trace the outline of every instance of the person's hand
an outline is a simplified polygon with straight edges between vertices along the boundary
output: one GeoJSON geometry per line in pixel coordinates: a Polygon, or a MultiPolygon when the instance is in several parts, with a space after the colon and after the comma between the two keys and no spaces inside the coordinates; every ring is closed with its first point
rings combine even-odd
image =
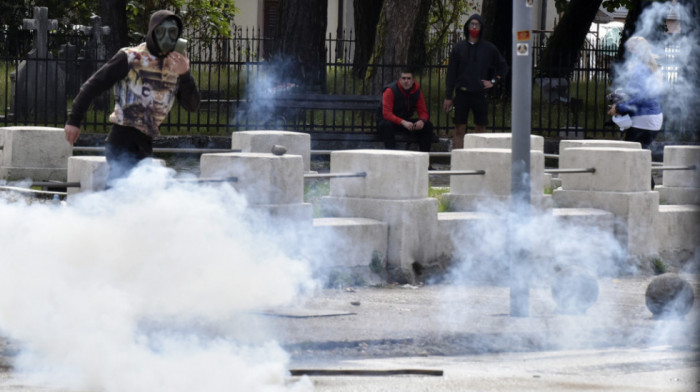
{"type": "Polygon", "coordinates": [[[401,123],[401,125],[409,131],[413,131],[414,129],[414,123],[410,122],[411,121],[402,120],[401,123]]]}
{"type": "Polygon", "coordinates": [[[617,115],[616,105],[613,105],[608,112],[609,115],[613,116],[617,115]]]}
{"type": "Polygon", "coordinates": [[[493,87],[495,85],[489,80],[482,80],[482,83],[485,89],[488,89],[493,87]]]}
{"type": "Polygon", "coordinates": [[[443,108],[445,112],[449,112],[453,105],[453,100],[451,99],[445,99],[443,104],[443,108]]]}
{"type": "Polygon", "coordinates": [[[64,128],[66,140],[72,145],[76,142],[80,134],[80,128],[75,126],[66,124],[64,128]]]}
{"type": "Polygon", "coordinates": [[[184,74],[189,71],[189,59],[184,55],[178,52],[173,51],[168,54],[166,59],[167,59],[165,66],[171,71],[180,75],[184,74]]]}
{"type": "Polygon", "coordinates": [[[419,130],[423,129],[424,125],[424,122],[421,118],[414,123],[414,130],[419,130]]]}

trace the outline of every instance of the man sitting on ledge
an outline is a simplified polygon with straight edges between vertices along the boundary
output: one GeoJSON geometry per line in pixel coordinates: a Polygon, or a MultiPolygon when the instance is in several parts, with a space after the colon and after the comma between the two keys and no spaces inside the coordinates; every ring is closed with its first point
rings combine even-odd
{"type": "Polygon", "coordinates": [[[423,152],[430,152],[433,136],[433,125],[430,121],[424,97],[418,83],[414,80],[412,71],[402,70],[398,81],[384,87],[381,106],[377,124],[379,135],[384,143],[386,149],[396,149],[396,141],[395,134],[400,133],[411,133],[415,135],[419,144],[419,150],[423,152]],[[417,119],[412,118],[417,111],[417,119]]]}

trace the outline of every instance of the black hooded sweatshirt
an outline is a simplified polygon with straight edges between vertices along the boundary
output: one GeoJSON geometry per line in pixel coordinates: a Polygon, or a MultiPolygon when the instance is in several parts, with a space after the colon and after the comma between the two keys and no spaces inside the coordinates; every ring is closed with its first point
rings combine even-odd
{"type": "MultiPolygon", "coordinates": [[[[120,50],[106,63],[99,69],[82,85],[79,93],[74,100],[68,119],[67,124],[79,127],[92,101],[99,95],[127,77],[130,70],[128,56],[124,50],[120,50]]],[[[173,19],[178,25],[181,33],[183,29],[183,24],[180,18],[170,10],[160,10],[153,13],[150,19],[148,31],[146,37],[146,46],[149,52],[159,58],[159,66],[162,70],[164,60],[168,53],[161,53],[154,35],[154,28],[167,19],[173,19]]],[[[189,111],[194,111],[199,107],[200,96],[194,80],[189,71],[178,77],[176,97],[182,106],[189,111]]]]}
{"type": "Polygon", "coordinates": [[[446,81],[446,99],[452,99],[456,89],[465,89],[471,92],[481,92],[485,90],[481,80],[501,79],[507,74],[508,67],[504,58],[493,44],[483,39],[485,27],[480,14],[473,14],[464,25],[464,32],[467,39],[460,41],[454,46],[449,59],[446,81]],[[475,44],[468,41],[469,36],[468,25],[473,20],[478,20],[481,25],[479,39],[475,44]]]}

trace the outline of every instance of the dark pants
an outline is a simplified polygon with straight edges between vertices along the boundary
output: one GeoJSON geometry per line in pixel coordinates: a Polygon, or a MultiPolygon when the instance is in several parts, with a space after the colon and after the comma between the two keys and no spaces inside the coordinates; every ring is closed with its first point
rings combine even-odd
{"type": "Polygon", "coordinates": [[[105,153],[109,168],[109,172],[107,182],[108,186],[114,180],[127,176],[132,169],[142,160],[146,158],[152,157],[153,153],[152,145],[153,139],[135,128],[117,125],[113,125],[111,130],[107,137],[105,148],[105,153]]]}
{"type": "Polygon", "coordinates": [[[433,124],[429,121],[425,123],[423,129],[414,131],[409,131],[402,126],[382,119],[377,124],[379,136],[384,143],[385,149],[396,149],[396,134],[401,133],[415,136],[419,144],[419,150],[422,152],[430,152],[433,138],[433,124]]]}
{"type": "Polygon", "coordinates": [[[633,128],[629,128],[624,131],[624,141],[640,142],[642,149],[650,149],[650,146],[658,133],[658,131],[652,131],[643,129],[633,128]]]}
{"type": "MultiPolygon", "coordinates": [[[[643,129],[633,128],[629,128],[624,131],[624,141],[639,142],[644,150],[645,149],[651,150],[651,145],[654,139],[658,133],[658,131],[652,131],[643,129]]],[[[651,189],[653,190],[655,186],[655,182],[652,174],[651,183],[651,189]]]]}

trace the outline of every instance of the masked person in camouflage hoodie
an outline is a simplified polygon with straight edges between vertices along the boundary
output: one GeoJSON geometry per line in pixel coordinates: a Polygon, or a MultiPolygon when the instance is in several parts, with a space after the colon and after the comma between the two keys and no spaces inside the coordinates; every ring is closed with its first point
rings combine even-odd
{"type": "Polygon", "coordinates": [[[194,80],[189,71],[189,60],[185,55],[174,50],[183,30],[182,20],[170,10],[158,10],[151,17],[146,42],[134,47],[122,48],[84,83],[75,99],[67,122],[64,129],[67,141],[73,145],[80,135],[80,124],[93,99],[109,88],[114,87],[115,107],[109,118],[113,124],[106,140],[106,156],[110,169],[108,183],[127,174],[140,160],[152,156],[152,145],[154,137],[160,136],[159,126],[171,110],[176,96],[184,108],[190,111],[196,110],[199,105],[199,93],[194,80]]]}

